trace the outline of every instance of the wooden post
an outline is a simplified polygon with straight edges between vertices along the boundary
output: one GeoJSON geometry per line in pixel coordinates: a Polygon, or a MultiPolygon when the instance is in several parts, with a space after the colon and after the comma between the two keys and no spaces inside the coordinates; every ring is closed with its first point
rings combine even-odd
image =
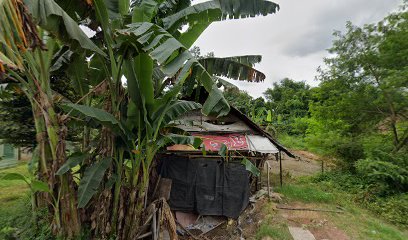
{"type": "Polygon", "coordinates": [[[279,160],[280,172],[279,170],[280,178],[280,185],[282,188],[283,183],[282,170],[282,155],[280,150],[279,153],[279,160]]]}
{"type": "Polygon", "coordinates": [[[271,189],[270,182],[270,164],[267,162],[266,161],[267,167],[267,180],[268,196],[269,200],[271,197],[271,191],[270,187],[271,189]]]}
{"type": "Polygon", "coordinates": [[[17,150],[17,160],[20,161],[21,159],[21,147],[18,147],[17,150]]]}
{"type": "Polygon", "coordinates": [[[321,172],[324,173],[324,161],[322,158],[321,163],[321,172]]]}

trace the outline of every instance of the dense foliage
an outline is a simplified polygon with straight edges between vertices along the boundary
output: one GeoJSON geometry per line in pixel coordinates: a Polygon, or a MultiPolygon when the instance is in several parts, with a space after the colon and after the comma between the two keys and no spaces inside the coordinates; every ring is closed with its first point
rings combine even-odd
{"type": "MultiPolygon", "coordinates": [[[[324,159],[332,159],[338,172],[326,176],[328,181],[339,184],[349,191],[357,191],[360,196],[364,196],[364,203],[375,211],[396,223],[407,224],[403,217],[408,214],[406,201],[402,205],[408,190],[408,30],[408,13],[404,5],[400,11],[391,14],[376,24],[370,24],[360,27],[347,23],[345,32],[335,31],[333,45],[329,50],[330,56],[324,60],[325,65],[318,69],[319,86],[311,87],[304,83],[285,78],[264,93],[267,100],[260,109],[270,110],[272,114],[271,128],[283,143],[289,147],[308,150],[322,155],[324,159]],[[390,211],[397,216],[392,220],[390,211]]],[[[254,101],[247,93],[226,91],[226,96],[230,103],[246,112],[251,112],[254,101]]]]}

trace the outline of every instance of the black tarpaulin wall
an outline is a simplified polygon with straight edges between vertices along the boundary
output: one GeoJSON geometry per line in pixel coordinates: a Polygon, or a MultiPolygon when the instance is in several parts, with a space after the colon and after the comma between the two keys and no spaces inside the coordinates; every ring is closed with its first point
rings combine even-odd
{"type": "Polygon", "coordinates": [[[172,179],[172,185],[169,203],[172,210],[191,212],[195,212],[201,215],[221,215],[236,219],[248,204],[250,192],[249,189],[249,172],[245,170],[244,166],[238,162],[225,162],[221,159],[216,159],[196,158],[190,159],[187,157],[172,155],[162,157],[161,173],[162,177],[172,179]]]}

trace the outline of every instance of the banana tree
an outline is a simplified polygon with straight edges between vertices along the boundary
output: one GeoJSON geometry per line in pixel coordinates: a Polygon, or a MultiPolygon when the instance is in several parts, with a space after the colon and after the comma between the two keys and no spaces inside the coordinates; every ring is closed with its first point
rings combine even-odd
{"type": "MultiPolygon", "coordinates": [[[[2,74],[19,82],[33,101],[39,144],[44,145],[41,163],[45,178],[53,184],[58,178],[60,183],[52,186],[54,194],[62,192],[61,210],[55,213],[56,218],[63,216],[72,221],[56,220],[56,230],[67,229],[59,232],[69,237],[79,234],[79,222],[91,223],[94,236],[105,238],[111,234],[120,239],[135,238],[140,230],[151,168],[155,153],[169,142],[182,142],[197,146],[200,142],[192,137],[169,134],[169,122],[187,111],[201,108],[201,104],[179,100],[181,91],[187,82],[196,87],[204,86],[209,95],[202,107],[203,114],[227,115],[229,107],[213,76],[232,76],[242,80],[246,76],[257,81],[263,77],[244,63],[240,68],[220,67],[209,59],[205,62],[200,62],[187,51],[200,35],[212,22],[274,13],[279,7],[270,1],[210,1],[192,6],[176,1],[162,1],[146,0],[142,1],[116,0],[70,1],[26,0],[25,5],[40,27],[48,31],[37,35],[33,31],[37,28],[33,21],[21,25],[31,31],[15,31],[23,28],[8,27],[1,36],[4,43],[0,57],[2,74]],[[64,136],[66,116],[58,117],[50,84],[50,72],[62,62],[77,65],[67,52],[59,51],[56,57],[51,56],[63,46],[68,46],[75,56],[89,57],[90,63],[102,78],[96,85],[86,84],[91,89],[78,87],[78,93],[83,95],[77,102],[61,104],[70,119],[82,120],[86,127],[96,126],[98,130],[99,146],[82,157],[72,157],[65,162],[64,136]],[[34,50],[21,49],[20,42],[11,46],[18,38],[5,33],[30,33],[30,41],[40,46],[34,50]],[[93,41],[84,34],[73,18],[97,31],[93,41]],[[78,197],[76,197],[76,183],[72,179],[72,167],[79,164],[79,176],[78,197]],[[84,208],[85,218],[79,219],[76,208],[84,208]],[[166,88],[167,78],[174,79],[173,84],[166,88]],[[178,30],[185,25],[189,28],[183,32],[178,30]],[[56,63],[51,68],[51,61],[56,58],[56,63]],[[121,83],[124,76],[127,84],[121,83]],[[101,100],[95,106],[95,99],[101,100]],[[83,10],[77,6],[86,6],[83,10]],[[101,85],[106,92],[101,91],[101,85]],[[57,38],[58,42],[51,40],[57,38]]],[[[4,2],[12,3],[15,11],[6,15],[6,24],[14,16],[22,16],[17,9],[25,9],[19,0],[9,0],[4,2]]],[[[80,87],[82,82],[90,79],[79,75],[74,77],[80,87]]],[[[240,62],[236,59],[229,59],[229,67],[240,62]]],[[[20,19],[30,19],[27,13],[20,19]]],[[[83,151],[89,150],[84,143],[83,151]]]]}
{"type": "MultiPolygon", "coordinates": [[[[113,192],[113,204],[109,204],[110,198],[103,200],[99,199],[98,203],[102,203],[103,207],[97,207],[98,210],[112,205],[112,211],[106,211],[107,216],[105,222],[94,223],[99,235],[111,234],[105,230],[112,231],[123,238],[134,237],[137,233],[141,212],[145,202],[145,197],[151,166],[155,153],[166,141],[160,140],[167,138],[159,133],[165,125],[161,124],[165,114],[181,103],[177,101],[181,90],[186,81],[194,81],[203,85],[210,94],[203,106],[203,113],[208,114],[226,115],[229,111],[229,107],[212,76],[200,62],[191,55],[187,48],[180,43],[177,38],[168,32],[156,22],[155,14],[159,11],[160,5],[153,1],[143,1],[132,8],[127,14],[132,16],[132,23],[125,24],[126,20],[121,20],[125,29],[118,29],[115,22],[107,21],[110,11],[103,1],[94,1],[97,16],[101,24],[105,47],[109,53],[109,65],[104,67],[109,80],[110,91],[111,115],[126,123],[118,129],[127,128],[126,134],[132,133],[131,142],[114,149],[110,154],[116,160],[112,172],[118,176],[113,192]],[[153,75],[156,65],[165,76],[175,78],[174,84],[166,91],[154,92],[160,87],[154,86],[153,75]],[[117,218],[118,212],[123,211],[123,206],[119,207],[122,198],[130,198],[130,203],[127,209],[127,216],[118,222],[117,218]],[[126,77],[127,85],[126,91],[128,98],[122,98],[121,90],[114,93],[113,89],[121,89],[120,81],[122,74],[126,77]],[[123,165],[129,160],[131,172],[129,179],[121,179],[125,175],[123,165]],[[112,53],[116,51],[120,51],[119,56],[112,53]],[[120,113],[119,109],[127,109],[120,113]],[[123,158],[128,155],[130,159],[123,158]]],[[[192,15],[202,13],[193,11],[192,15]]],[[[217,15],[222,15],[223,11],[219,11],[217,15]]],[[[81,113],[90,116],[85,111],[81,113]]],[[[71,105],[75,110],[79,108],[71,105]]],[[[203,8],[204,13],[208,10],[203,8]]]]}
{"type": "Polygon", "coordinates": [[[49,71],[53,54],[61,46],[54,38],[58,28],[59,39],[73,48],[84,48],[104,54],[80,29],[78,25],[53,1],[29,1],[26,6],[21,0],[2,0],[0,4],[0,30],[0,77],[2,81],[16,84],[26,95],[30,99],[35,121],[38,149],[40,158],[39,162],[38,177],[48,183],[50,191],[42,197],[37,196],[37,202],[33,201],[33,207],[38,204],[42,205],[48,203],[55,207],[50,209],[53,216],[52,228],[54,233],[63,236],[72,237],[80,234],[80,221],[76,207],[75,192],[72,187],[73,183],[72,176],[68,175],[57,177],[54,172],[65,162],[65,137],[67,133],[63,118],[57,114],[54,102],[55,96],[50,84],[51,80],[49,71]],[[37,28],[37,22],[42,23],[44,28],[37,28]],[[38,13],[36,20],[32,19],[33,13],[38,13]],[[60,30],[58,25],[62,22],[64,27],[60,30]]]}

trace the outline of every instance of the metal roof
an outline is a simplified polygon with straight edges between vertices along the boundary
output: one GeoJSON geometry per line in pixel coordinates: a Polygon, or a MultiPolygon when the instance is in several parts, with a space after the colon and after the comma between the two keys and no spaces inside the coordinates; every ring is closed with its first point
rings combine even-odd
{"type": "MultiPolygon", "coordinates": [[[[220,135],[239,134],[247,136],[253,135],[254,136],[259,136],[252,139],[253,143],[252,150],[249,146],[244,150],[270,153],[277,153],[279,150],[285,152],[290,157],[295,157],[290,151],[283,146],[267,132],[260,127],[245,115],[235,108],[231,106],[231,112],[226,116],[218,118],[211,116],[205,116],[198,110],[189,112],[179,119],[172,122],[176,127],[192,134],[210,135],[213,136],[217,134],[220,135]],[[260,146],[257,145],[259,142],[260,146]]],[[[229,150],[231,148],[226,144],[229,150]]],[[[245,149],[238,149],[243,150],[245,149]]]]}
{"type": "Polygon", "coordinates": [[[263,153],[267,154],[271,154],[278,153],[279,151],[277,147],[267,138],[262,136],[256,135],[248,135],[246,136],[250,151],[263,153]]]}

